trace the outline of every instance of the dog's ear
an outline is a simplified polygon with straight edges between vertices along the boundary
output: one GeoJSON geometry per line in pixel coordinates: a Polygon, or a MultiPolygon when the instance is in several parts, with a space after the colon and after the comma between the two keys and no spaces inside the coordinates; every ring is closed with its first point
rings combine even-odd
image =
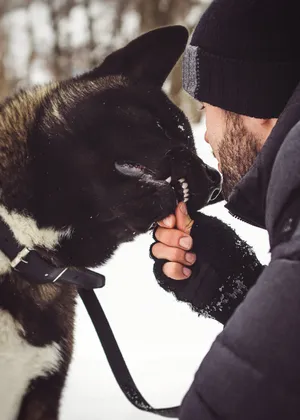
{"type": "Polygon", "coordinates": [[[116,51],[108,56],[101,65],[85,75],[84,78],[92,79],[112,75],[123,75],[134,81],[147,83],[148,84],[162,86],[167,77],[185,49],[188,38],[188,31],[184,26],[177,25],[159,28],[142,35],[131,42],[123,48],[116,51]]]}

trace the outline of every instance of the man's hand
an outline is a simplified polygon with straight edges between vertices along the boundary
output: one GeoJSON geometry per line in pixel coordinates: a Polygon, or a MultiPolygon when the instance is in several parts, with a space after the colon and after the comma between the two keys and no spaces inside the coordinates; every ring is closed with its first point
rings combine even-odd
{"type": "Polygon", "coordinates": [[[156,231],[155,236],[158,241],[152,248],[153,255],[158,259],[164,259],[170,261],[164,264],[163,269],[164,274],[168,277],[175,280],[184,280],[191,276],[191,270],[186,267],[194,264],[196,259],[196,255],[188,251],[192,248],[193,243],[192,238],[190,235],[191,229],[194,222],[188,215],[186,206],[184,203],[180,203],[176,208],[175,215],[171,215],[159,223],[159,226],[156,231]]]}
{"type": "Polygon", "coordinates": [[[209,216],[201,212],[195,213],[194,221],[190,219],[182,202],[176,209],[174,214],[161,221],[155,232],[157,242],[151,245],[150,254],[154,261],[153,272],[160,287],[174,295],[178,301],[186,302],[199,314],[203,314],[225,324],[228,320],[237,306],[242,302],[248,291],[256,282],[262,271],[263,267],[257,259],[252,249],[238,236],[234,230],[216,217],[209,216]],[[195,259],[195,255],[191,253],[191,249],[197,255],[197,262],[191,267],[195,259]],[[189,278],[189,281],[183,281],[189,278]]]}

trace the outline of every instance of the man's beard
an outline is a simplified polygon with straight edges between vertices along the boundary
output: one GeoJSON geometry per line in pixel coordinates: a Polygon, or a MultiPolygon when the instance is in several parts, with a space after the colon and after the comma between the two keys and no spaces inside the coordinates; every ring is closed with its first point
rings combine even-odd
{"type": "Polygon", "coordinates": [[[261,141],[246,129],[240,116],[232,113],[226,112],[226,132],[223,139],[220,144],[218,152],[223,179],[223,189],[222,189],[225,200],[227,200],[234,187],[248,171],[250,169],[254,162],[260,149],[261,141]]]}

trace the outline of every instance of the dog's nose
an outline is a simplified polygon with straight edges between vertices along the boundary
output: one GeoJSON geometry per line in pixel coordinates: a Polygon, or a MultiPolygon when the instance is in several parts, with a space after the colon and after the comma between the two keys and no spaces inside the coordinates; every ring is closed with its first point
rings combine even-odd
{"type": "Polygon", "coordinates": [[[211,185],[213,188],[220,187],[222,183],[222,177],[220,173],[215,169],[207,165],[205,165],[206,173],[208,178],[211,183],[211,185]]]}
{"type": "Polygon", "coordinates": [[[211,202],[217,199],[220,195],[222,188],[222,176],[220,172],[219,172],[215,169],[207,165],[205,165],[206,174],[210,182],[209,188],[210,192],[209,202],[211,202]]]}

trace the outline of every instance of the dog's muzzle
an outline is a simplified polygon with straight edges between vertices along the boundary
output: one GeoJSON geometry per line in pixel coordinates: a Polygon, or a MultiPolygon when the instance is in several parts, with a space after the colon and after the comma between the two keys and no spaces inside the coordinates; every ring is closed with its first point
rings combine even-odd
{"type": "Polygon", "coordinates": [[[220,194],[222,190],[223,177],[221,173],[215,169],[205,164],[205,168],[206,174],[209,180],[210,185],[209,186],[209,193],[210,193],[208,202],[210,202],[216,200],[220,194]]]}

